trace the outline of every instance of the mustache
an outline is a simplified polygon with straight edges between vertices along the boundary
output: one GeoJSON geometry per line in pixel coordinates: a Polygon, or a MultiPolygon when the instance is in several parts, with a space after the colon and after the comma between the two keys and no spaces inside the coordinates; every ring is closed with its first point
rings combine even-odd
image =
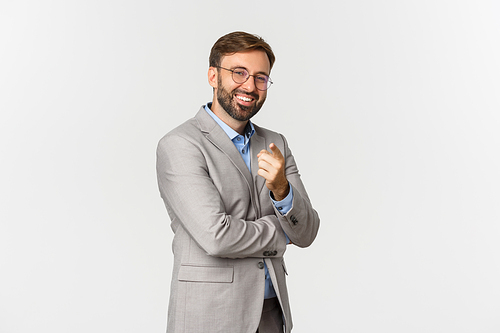
{"type": "Polygon", "coordinates": [[[243,90],[234,90],[232,94],[234,96],[235,94],[239,94],[240,95],[252,97],[253,99],[257,100],[259,99],[259,95],[255,93],[242,91],[243,90]]]}

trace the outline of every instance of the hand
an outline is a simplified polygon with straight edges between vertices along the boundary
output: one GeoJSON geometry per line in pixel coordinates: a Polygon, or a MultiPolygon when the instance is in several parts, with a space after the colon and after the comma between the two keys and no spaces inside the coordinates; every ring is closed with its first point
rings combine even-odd
{"type": "Polygon", "coordinates": [[[266,186],[273,194],[275,201],[281,201],[289,194],[289,186],[288,181],[285,175],[285,160],[279,148],[272,142],[269,146],[271,152],[263,149],[257,154],[259,167],[258,174],[259,175],[266,179],[266,186]]]}

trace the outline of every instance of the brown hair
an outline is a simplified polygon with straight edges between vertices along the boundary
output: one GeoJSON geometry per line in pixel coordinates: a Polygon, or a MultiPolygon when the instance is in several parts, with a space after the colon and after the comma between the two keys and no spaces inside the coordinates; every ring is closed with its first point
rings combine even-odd
{"type": "Polygon", "coordinates": [[[226,55],[233,54],[237,52],[241,52],[253,50],[262,50],[267,54],[270,64],[270,68],[272,68],[275,61],[275,56],[270,46],[264,39],[257,35],[250,34],[245,32],[237,31],[225,35],[219,38],[213,46],[210,53],[209,60],[209,67],[217,67],[221,65],[222,57],[226,55]]]}

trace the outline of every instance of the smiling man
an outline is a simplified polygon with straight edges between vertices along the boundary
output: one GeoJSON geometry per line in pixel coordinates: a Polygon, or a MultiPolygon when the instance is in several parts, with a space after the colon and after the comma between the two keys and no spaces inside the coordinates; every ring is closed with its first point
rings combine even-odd
{"type": "Polygon", "coordinates": [[[208,80],[214,91],[213,101],[201,107],[194,117],[170,132],[160,140],[157,152],[157,173],[160,192],[171,220],[171,227],[175,234],[173,244],[174,262],[168,316],[167,333],[201,332],[238,333],[266,333],[291,332],[292,324],[285,276],[287,272],[283,256],[288,244],[303,247],[309,246],[315,238],[319,227],[319,216],[312,206],[300,177],[294,158],[283,135],[254,125],[250,120],[263,106],[272,81],[269,77],[275,58],[270,46],[261,37],[243,32],[234,32],[221,37],[212,48],[209,60],[208,80]]]}

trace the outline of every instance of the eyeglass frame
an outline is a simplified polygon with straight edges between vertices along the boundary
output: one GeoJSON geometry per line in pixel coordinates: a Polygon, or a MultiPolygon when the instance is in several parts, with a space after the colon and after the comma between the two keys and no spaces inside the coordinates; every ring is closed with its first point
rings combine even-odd
{"type": "Polygon", "coordinates": [[[259,74],[257,75],[262,75],[267,77],[269,82],[268,87],[264,90],[258,88],[256,82],[255,83],[256,75],[249,74],[247,69],[242,67],[237,67],[233,69],[229,69],[219,66],[214,66],[214,67],[226,70],[231,72],[232,74],[231,76],[234,82],[238,84],[242,84],[248,81],[248,80],[252,75],[254,78],[254,84],[256,88],[260,91],[266,91],[270,88],[273,83],[272,79],[268,75],[264,74],[259,74]],[[238,69],[241,69],[247,72],[248,76],[245,81],[241,82],[242,83],[237,82],[234,78],[234,71],[238,69]]]}

